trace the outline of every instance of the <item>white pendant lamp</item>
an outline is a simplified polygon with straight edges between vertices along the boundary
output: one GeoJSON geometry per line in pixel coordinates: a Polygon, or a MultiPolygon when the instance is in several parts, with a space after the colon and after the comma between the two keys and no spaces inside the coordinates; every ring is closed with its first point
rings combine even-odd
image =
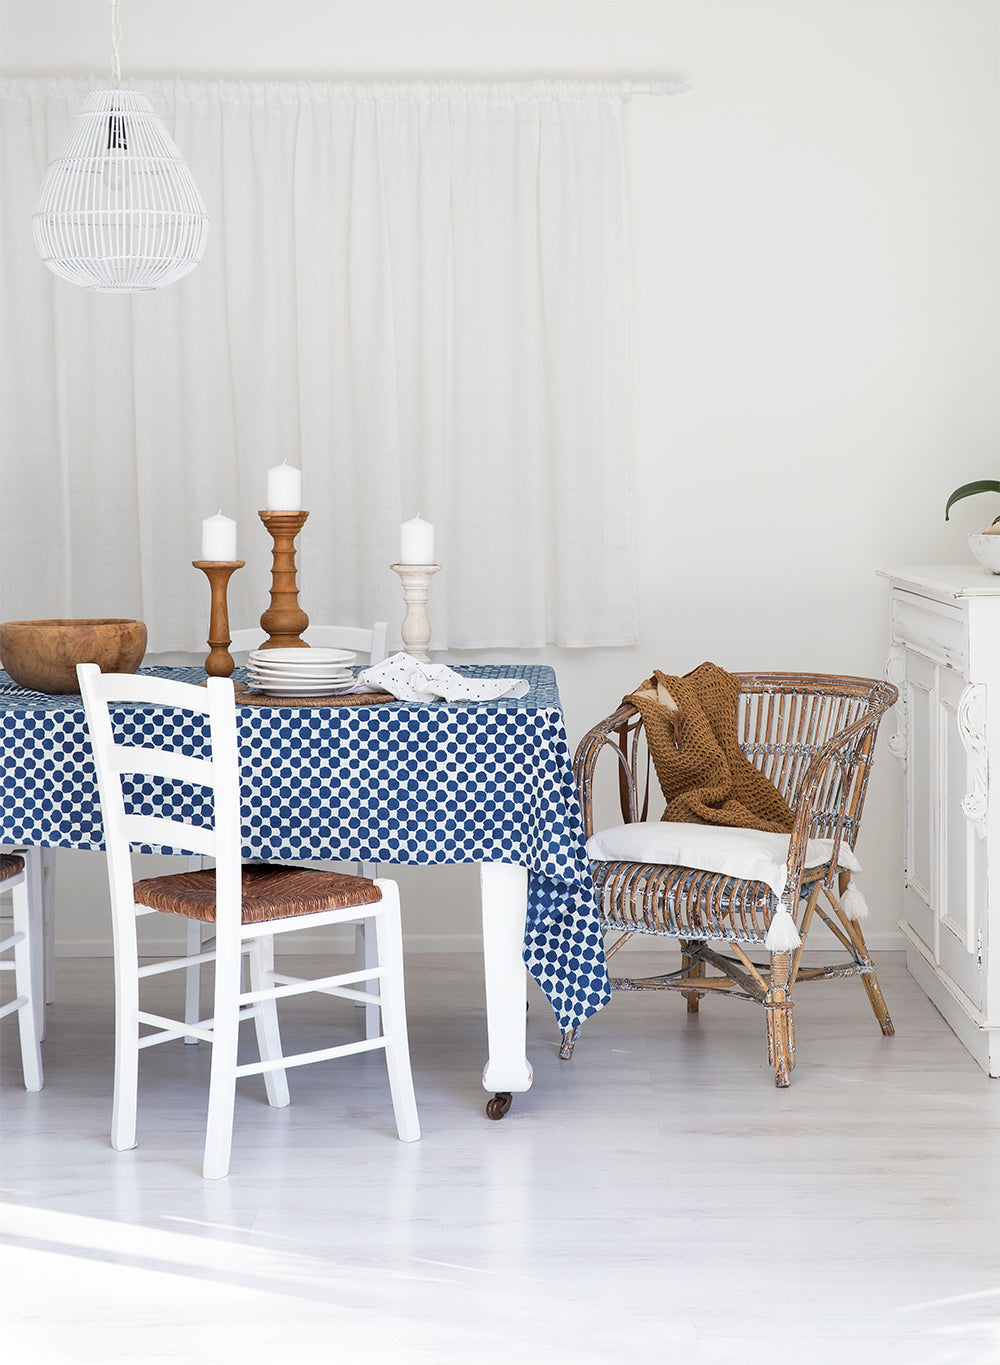
{"type": "Polygon", "coordinates": [[[94,292],[139,293],[165,287],[192,271],[203,255],[209,225],[205,206],[189,168],[145,95],[120,89],[118,0],[112,0],[112,89],[89,94],[59,156],[52,162],[42,184],[32,221],[34,240],[44,263],[58,276],[94,292]]]}

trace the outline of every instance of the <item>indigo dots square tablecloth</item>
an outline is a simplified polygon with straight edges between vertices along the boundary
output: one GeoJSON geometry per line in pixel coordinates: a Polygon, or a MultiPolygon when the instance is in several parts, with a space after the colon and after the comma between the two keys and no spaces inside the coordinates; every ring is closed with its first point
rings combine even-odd
{"type": "MultiPolygon", "coordinates": [[[[280,861],[316,859],[414,864],[509,862],[528,867],[528,896],[524,961],[552,1004],[560,1028],[568,1029],[603,1007],[610,994],[594,891],[585,852],[582,825],[554,672],[544,665],[467,665],[457,670],[475,678],[522,677],[530,684],[525,697],[488,702],[392,702],[369,707],[238,707],[244,857],[280,861]]],[[[49,696],[21,689],[0,671],[0,842],[83,849],[102,849],[103,829],[81,697],[49,696]]],[[[171,746],[195,755],[205,751],[204,722],[192,716],[171,722],[154,706],[123,706],[115,712],[124,743],[130,733],[162,731],[171,746]]],[[[132,809],[178,810],[198,823],[199,791],[190,787],[165,791],[155,779],[136,779],[132,809]]],[[[201,668],[159,668],[145,671],[191,683],[204,680],[201,668]]]]}

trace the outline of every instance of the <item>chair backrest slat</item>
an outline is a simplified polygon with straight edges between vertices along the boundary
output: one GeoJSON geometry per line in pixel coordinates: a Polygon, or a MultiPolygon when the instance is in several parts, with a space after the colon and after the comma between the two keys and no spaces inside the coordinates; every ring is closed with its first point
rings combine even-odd
{"type": "Polygon", "coordinates": [[[144,745],[127,745],[114,743],[110,755],[116,771],[125,774],[130,773],[158,776],[169,780],[202,786],[213,786],[213,765],[211,761],[165,750],[153,749],[144,745]]]}
{"type": "Polygon", "coordinates": [[[168,706],[208,714],[211,708],[211,687],[194,688],[188,683],[138,673],[134,674],[100,673],[95,665],[79,665],[78,668],[95,668],[95,674],[87,673],[89,696],[98,701],[132,702],[161,706],[168,706]]]}
{"type": "Polygon", "coordinates": [[[205,855],[213,857],[217,856],[217,844],[215,830],[209,827],[197,826],[181,820],[125,813],[121,818],[120,826],[129,845],[140,845],[170,849],[174,852],[205,855]]]}
{"type": "Polygon", "coordinates": [[[102,674],[94,664],[77,667],[89,727],[99,787],[117,933],[135,932],[124,927],[133,919],[131,849],[133,844],[215,856],[216,864],[217,926],[219,933],[238,933],[241,909],[241,831],[237,733],[233,686],[230,679],[210,678],[205,688],[145,675],[102,674]],[[147,735],[140,727],[136,741],[126,744],[116,741],[111,707],[123,702],[206,716],[211,758],[197,758],[167,749],[170,726],[152,725],[147,735]],[[137,774],[155,776],[165,784],[163,815],[134,809],[137,800],[126,785],[137,774]],[[201,788],[206,824],[194,826],[189,817],[191,802],[184,797],[171,803],[170,785],[201,788]]]}

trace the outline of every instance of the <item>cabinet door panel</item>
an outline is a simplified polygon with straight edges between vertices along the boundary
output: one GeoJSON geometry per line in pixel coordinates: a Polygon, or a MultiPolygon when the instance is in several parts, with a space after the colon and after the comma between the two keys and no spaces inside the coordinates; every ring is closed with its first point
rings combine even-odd
{"type": "Polygon", "coordinates": [[[959,733],[958,706],[966,685],[963,679],[942,669],[939,687],[939,711],[942,808],[940,814],[940,895],[939,964],[978,1008],[982,999],[982,972],[978,957],[979,906],[985,903],[985,844],[962,808],[963,799],[973,790],[974,782],[969,756],[959,733]]]}
{"type": "Polygon", "coordinates": [[[920,655],[908,650],[906,656],[907,768],[907,802],[909,815],[906,834],[906,876],[904,907],[906,921],[937,958],[937,918],[933,909],[934,786],[932,768],[932,758],[935,742],[935,665],[920,655]]]}

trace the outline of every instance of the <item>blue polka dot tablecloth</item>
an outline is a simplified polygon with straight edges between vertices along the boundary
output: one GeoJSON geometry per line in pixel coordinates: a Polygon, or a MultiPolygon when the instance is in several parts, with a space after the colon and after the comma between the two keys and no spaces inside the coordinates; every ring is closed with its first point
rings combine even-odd
{"type": "MultiPolygon", "coordinates": [[[[280,861],[317,859],[415,864],[511,862],[528,868],[528,898],[524,961],[549,998],[561,1028],[570,1029],[609,1002],[610,990],[564,724],[553,669],[534,665],[467,665],[457,670],[474,678],[523,677],[530,683],[525,697],[488,702],[393,702],[367,707],[241,707],[239,716],[244,857],[280,861]]],[[[23,690],[0,671],[0,842],[82,849],[102,849],[103,830],[83,706],[79,696],[50,696],[23,690]]],[[[132,704],[115,711],[123,742],[139,732],[163,734],[164,742],[190,755],[206,752],[204,718],[132,704]]],[[[178,813],[198,824],[201,790],[136,778],[132,809],[178,813]]],[[[191,683],[204,680],[201,668],[160,668],[142,671],[191,683]]]]}

